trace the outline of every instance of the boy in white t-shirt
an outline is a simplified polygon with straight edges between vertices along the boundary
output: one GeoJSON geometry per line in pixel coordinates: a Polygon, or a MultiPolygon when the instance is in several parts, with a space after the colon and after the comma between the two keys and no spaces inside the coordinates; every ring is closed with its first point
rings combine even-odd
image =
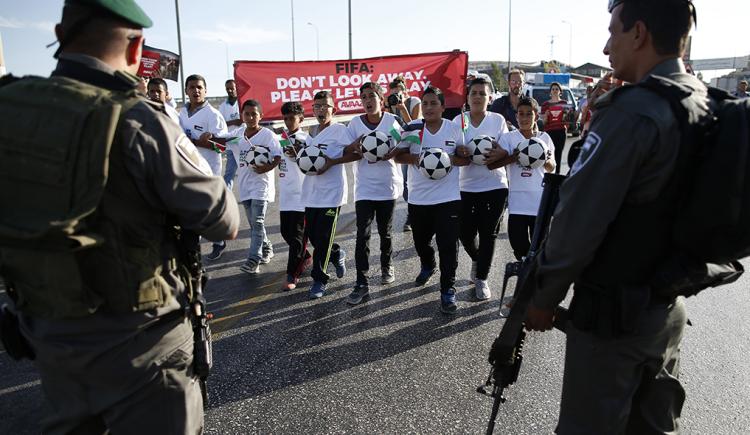
{"type": "Polygon", "coordinates": [[[396,156],[397,162],[409,165],[407,181],[409,190],[408,206],[415,249],[420,257],[421,271],[414,281],[419,285],[425,285],[435,272],[435,252],[430,242],[435,235],[439,254],[440,268],[441,312],[452,315],[457,309],[455,290],[455,274],[458,263],[458,247],[461,207],[461,198],[459,190],[459,169],[455,166],[465,166],[471,161],[467,158],[455,155],[456,147],[464,144],[463,134],[460,127],[448,120],[441,118],[445,108],[445,98],[441,90],[432,86],[427,86],[422,96],[422,106],[424,121],[413,121],[404,127],[404,136],[399,147],[409,151],[396,156]],[[417,167],[422,149],[439,148],[451,156],[452,168],[442,179],[434,180],[422,174],[417,167]]]}
{"type": "Polygon", "coordinates": [[[241,266],[240,270],[251,275],[259,273],[259,265],[267,263],[273,256],[273,249],[265,231],[265,216],[268,204],[274,200],[275,193],[273,169],[280,163],[282,151],[275,134],[270,130],[259,125],[262,115],[262,106],[255,100],[246,100],[242,106],[242,118],[246,127],[237,130],[238,138],[227,142],[227,148],[232,150],[233,156],[237,165],[239,199],[245,207],[250,229],[250,245],[246,262],[241,266]],[[269,150],[270,160],[266,165],[253,165],[249,163],[248,154],[252,152],[255,147],[263,147],[269,150]]]}
{"type": "Polygon", "coordinates": [[[312,257],[307,248],[307,240],[304,233],[305,229],[305,207],[301,197],[302,184],[304,176],[297,166],[296,160],[297,144],[305,143],[307,134],[299,128],[304,118],[304,109],[300,102],[286,102],[281,106],[281,111],[286,128],[282,133],[281,144],[284,152],[279,167],[279,195],[280,229],[281,235],[289,247],[286,272],[288,276],[281,290],[287,291],[295,289],[300,275],[308,267],[312,264],[312,257]]]}
{"type": "MultiPolygon", "coordinates": [[[[227,126],[221,114],[206,101],[206,82],[202,76],[195,74],[188,77],[185,81],[185,90],[190,102],[182,107],[179,113],[180,125],[187,137],[191,139],[211,168],[213,175],[221,176],[222,165],[221,156],[224,150],[224,146],[216,142],[217,138],[221,141],[228,136],[227,126]]],[[[213,251],[205,256],[209,260],[215,260],[219,258],[226,247],[226,242],[213,243],[213,251]]]]}
{"type": "Polygon", "coordinates": [[[491,150],[488,154],[488,167],[493,168],[505,165],[509,183],[508,212],[508,237],[515,256],[519,261],[528,254],[536,218],[543,190],[542,181],[545,172],[554,172],[556,164],[554,157],[554,145],[548,133],[538,131],[536,125],[538,106],[534,99],[522,97],[517,105],[517,117],[520,128],[504,134],[500,139],[501,150],[491,150]],[[516,149],[519,143],[534,136],[543,141],[547,146],[547,159],[544,165],[534,169],[521,166],[518,162],[516,149]]]}
{"type": "Polygon", "coordinates": [[[311,300],[324,296],[329,277],[326,270],[329,261],[335,265],[337,277],[341,278],[345,273],[345,251],[333,242],[340,207],[346,203],[348,190],[346,173],[343,163],[354,161],[356,157],[354,153],[346,151],[348,146],[354,143],[346,127],[339,123],[332,123],[332,117],[335,110],[334,101],[330,91],[321,91],[315,94],[313,102],[313,111],[319,124],[310,129],[306,142],[307,147],[319,147],[326,157],[326,165],[315,175],[309,174],[305,176],[302,186],[302,198],[305,203],[306,235],[313,246],[313,264],[311,275],[314,281],[308,293],[311,300]]]}
{"type": "MultiPolygon", "coordinates": [[[[386,156],[386,160],[372,162],[362,157],[361,146],[357,142],[353,147],[359,160],[354,165],[355,184],[354,193],[357,227],[355,258],[357,277],[355,286],[347,301],[351,305],[359,304],[369,296],[369,244],[372,222],[376,219],[380,242],[381,284],[389,284],[396,281],[392,264],[392,223],[396,199],[401,195],[403,188],[403,178],[399,167],[392,158],[392,153],[386,156]]],[[[399,117],[382,111],[383,101],[383,91],[379,83],[369,82],[359,87],[360,97],[366,113],[351,120],[348,127],[351,137],[358,138],[358,142],[362,137],[374,131],[380,131],[388,135],[391,141],[393,135],[400,139],[402,121],[399,117]]]]}
{"type": "MultiPolygon", "coordinates": [[[[239,135],[235,132],[242,125],[235,81],[231,78],[225,82],[225,88],[228,98],[219,105],[218,110],[226,122],[228,131],[233,135],[239,135]]],[[[224,177],[225,182],[231,191],[234,179],[237,169],[232,151],[228,149],[225,153],[226,161],[226,165],[224,177]]]]}

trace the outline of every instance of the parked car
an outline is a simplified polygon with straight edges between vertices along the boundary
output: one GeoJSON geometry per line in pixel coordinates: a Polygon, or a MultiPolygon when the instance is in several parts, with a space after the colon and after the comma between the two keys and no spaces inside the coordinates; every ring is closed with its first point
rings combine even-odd
{"type": "MultiPolygon", "coordinates": [[[[578,104],[576,99],[569,87],[563,85],[562,90],[561,99],[567,102],[565,106],[566,113],[565,118],[568,124],[568,133],[574,136],[579,136],[581,132],[581,127],[579,121],[578,104]]],[[[526,84],[522,90],[522,95],[534,98],[540,106],[550,99],[549,85],[540,85],[526,84]]]]}

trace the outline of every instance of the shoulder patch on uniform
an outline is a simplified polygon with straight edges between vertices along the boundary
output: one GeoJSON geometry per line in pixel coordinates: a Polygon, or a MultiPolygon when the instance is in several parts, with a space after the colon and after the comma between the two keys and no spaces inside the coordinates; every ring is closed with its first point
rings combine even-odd
{"type": "Polygon", "coordinates": [[[183,133],[178,138],[175,145],[179,155],[193,167],[205,175],[209,176],[213,175],[211,168],[207,161],[203,158],[191,140],[186,137],[183,133]]]}
{"type": "Polygon", "coordinates": [[[570,175],[572,176],[585,166],[597,150],[601,142],[601,138],[594,132],[589,132],[581,148],[581,150],[577,159],[570,170],[570,175]]]}

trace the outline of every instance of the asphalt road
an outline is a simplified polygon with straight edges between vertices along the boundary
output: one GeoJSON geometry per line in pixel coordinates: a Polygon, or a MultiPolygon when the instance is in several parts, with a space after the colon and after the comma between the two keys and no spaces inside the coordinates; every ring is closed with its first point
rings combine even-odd
{"type": "MultiPolygon", "coordinates": [[[[397,281],[389,286],[379,286],[379,242],[376,235],[371,242],[371,300],[353,308],[344,301],[354,283],[354,216],[351,201],[343,210],[336,239],[348,253],[345,278],[331,281],[327,296],[315,301],[307,300],[308,275],[294,292],[281,292],[287,249],[278,232],[278,211],[271,206],[266,222],[277,256],[253,279],[239,271],[249,242],[247,224],[218,261],[206,264],[212,276],[207,292],[213,314],[215,368],[208,383],[211,397],[206,417],[206,432],[213,434],[268,433],[484,433],[492,401],[474,391],[488,374],[487,353],[503,322],[498,313],[503,264],[513,258],[504,228],[498,242],[490,278],[493,296],[490,301],[476,302],[468,279],[470,260],[461,249],[457,283],[459,310],[453,317],[440,313],[437,275],[424,287],[414,287],[413,280],[420,268],[410,234],[400,232],[405,216],[405,204],[400,201],[396,209],[394,247],[397,281]]],[[[709,291],[687,301],[692,326],[687,328],[683,342],[681,378],[688,393],[683,415],[683,434],[750,434],[750,322],[744,314],[750,304],[750,277],[746,276],[733,285],[709,291]]],[[[557,331],[529,334],[519,381],[507,391],[508,401],[501,406],[495,433],[516,434],[551,433],[555,426],[559,404],[565,336],[557,331]]],[[[42,392],[32,364],[13,362],[4,352],[0,352],[0,434],[39,433],[38,423],[44,412],[42,392]]]]}

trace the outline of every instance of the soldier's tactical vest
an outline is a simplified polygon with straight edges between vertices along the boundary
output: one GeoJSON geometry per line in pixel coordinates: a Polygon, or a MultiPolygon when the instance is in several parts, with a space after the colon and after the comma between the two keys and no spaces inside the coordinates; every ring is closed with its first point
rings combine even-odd
{"type": "Polygon", "coordinates": [[[114,92],[64,77],[25,78],[0,88],[0,243],[0,273],[16,302],[17,309],[33,316],[51,319],[83,317],[99,310],[122,313],[153,309],[165,305],[173,297],[172,290],[162,276],[165,267],[174,267],[174,253],[165,215],[153,209],[143,200],[125,167],[118,132],[123,115],[141,100],[134,92],[114,92]]]}

